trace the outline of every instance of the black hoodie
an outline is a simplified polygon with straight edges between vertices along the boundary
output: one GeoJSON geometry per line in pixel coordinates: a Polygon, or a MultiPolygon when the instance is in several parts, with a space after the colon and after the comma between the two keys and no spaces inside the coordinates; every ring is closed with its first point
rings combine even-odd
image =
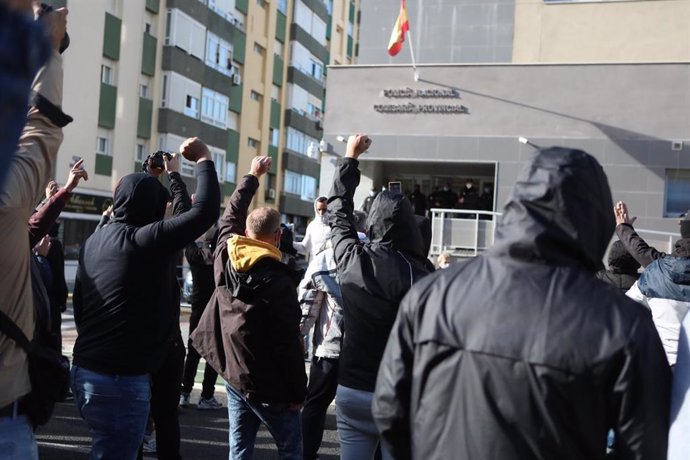
{"type": "Polygon", "coordinates": [[[331,235],[343,299],[345,330],[340,359],[339,383],[347,387],[365,391],[373,392],[378,368],[388,336],[396,316],[400,301],[415,281],[428,273],[425,263],[424,243],[411,205],[405,196],[386,191],[379,193],[372,204],[367,221],[367,232],[370,242],[363,245],[358,238],[353,215],[353,196],[360,179],[357,159],[342,158],[339,162],[328,204],[329,220],[331,235]]]}
{"type": "Polygon", "coordinates": [[[616,459],[665,459],[669,415],[670,371],[649,311],[594,278],[614,228],[611,193],[603,170],[592,156],[577,150],[551,148],[539,152],[520,175],[497,229],[495,246],[487,253],[434,274],[417,283],[403,301],[381,364],[372,411],[378,427],[396,459],[420,459],[589,460],[606,458],[606,439],[609,428],[616,430],[616,459]]]}
{"type": "MultiPolygon", "coordinates": [[[[212,225],[219,216],[220,193],[213,161],[206,161],[196,165],[197,177],[196,201],[190,210],[168,220],[162,220],[169,194],[157,179],[145,173],[136,173],[122,177],[115,191],[113,218],[110,224],[90,236],[82,247],[74,292],[74,309],[78,335],[74,349],[74,364],[93,371],[106,374],[138,375],[151,372],[159,365],[167,349],[166,343],[173,338],[178,328],[179,303],[176,309],[174,300],[179,290],[170,272],[170,267],[179,251],[212,225]]],[[[173,183],[182,180],[176,172],[170,175],[172,191],[178,190],[173,183]]]]}

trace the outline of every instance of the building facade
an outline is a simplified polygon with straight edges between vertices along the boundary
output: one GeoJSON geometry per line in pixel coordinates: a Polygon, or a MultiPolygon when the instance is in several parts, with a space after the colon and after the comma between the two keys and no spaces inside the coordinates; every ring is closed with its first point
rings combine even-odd
{"type": "MultiPolygon", "coordinates": [[[[678,233],[678,216],[690,207],[690,0],[631,1],[457,0],[407,1],[410,31],[400,55],[391,58],[386,52],[391,29],[399,10],[399,2],[364,2],[363,7],[358,65],[329,69],[325,138],[341,155],[345,147],[335,139],[353,132],[374,133],[372,152],[362,157],[363,179],[355,201],[360,202],[372,186],[377,189],[391,181],[400,181],[408,191],[417,182],[426,194],[446,183],[457,190],[471,177],[481,189],[493,194],[494,209],[499,210],[508,198],[518,173],[537,147],[556,145],[585,149],[601,162],[608,176],[614,199],[627,201],[641,228],[678,233]],[[409,50],[411,44],[415,52],[419,79],[415,81],[409,50]]],[[[337,155],[322,159],[322,193],[329,188],[337,155]]]]}
{"type": "MultiPolygon", "coordinates": [[[[258,193],[254,205],[278,207],[285,221],[294,223],[299,231],[313,215],[313,201],[316,197],[320,175],[320,146],[328,65],[352,64],[355,60],[360,0],[53,0],[53,7],[69,7],[68,28],[72,42],[64,57],[64,110],[76,120],[65,129],[65,138],[59,154],[54,177],[61,183],[65,181],[71,164],[83,157],[91,178],[79,187],[62,218],[61,236],[65,244],[67,261],[74,261],[85,238],[94,230],[105,204],[122,176],[140,170],[147,155],[158,150],[177,151],[183,139],[196,135],[210,145],[224,197],[230,196],[238,179],[249,170],[252,157],[269,154],[273,159],[272,168],[258,193]]],[[[193,165],[184,160],[181,173],[191,193],[195,186],[193,165]]],[[[76,262],[67,262],[73,270],[76,262]]]]}

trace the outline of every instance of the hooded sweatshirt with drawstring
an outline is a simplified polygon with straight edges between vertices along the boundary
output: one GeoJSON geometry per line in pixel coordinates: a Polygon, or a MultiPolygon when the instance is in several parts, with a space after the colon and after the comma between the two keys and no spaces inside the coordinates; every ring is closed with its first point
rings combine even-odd
{"type": "MultiPolygon", "coordinates": [[[[92,371],[104,374],[138,375],[152,372],[160,365],[168,349],[167,345],[179,330],[179,308],[174,308],[174,297],[180,289],[169,274],[179,251],[210,227],[218,217],[220,204],[220,193],[213,161],[205,161],[196,165],[197,178],[196,199],[190,210],[167,220],[163,219],[169,195],[164,186],[154,177],[145,173],[136,173],[122,177],[115,191],[113,217],[111,223],[89,237],[82,247],[74,290],[74,309],[78,335],[74,349],[74,364],[92,371]]],[[[172,189],[173,180],[182,180],[176,172],[170,175],[172,189]]]]}
{"type": "Polygon", "coordinates": [[[669,418],[669,394],[670,372],[661,344],[648,311],[595,278],[614,228],[611,194],[604,171],[594,158],[582,151],[555,147],[538,152],[520,175],[497,226],[494,246],[486,253],[430,275],[415,285],[403,301],[380,367],[372,410],[380,433],[396,459],[416,459],[587,460],[613,458],[652,460],[665,458],[669,418]],[[607,430],[615,430],[615,456],[606,457],[607,430]]]}

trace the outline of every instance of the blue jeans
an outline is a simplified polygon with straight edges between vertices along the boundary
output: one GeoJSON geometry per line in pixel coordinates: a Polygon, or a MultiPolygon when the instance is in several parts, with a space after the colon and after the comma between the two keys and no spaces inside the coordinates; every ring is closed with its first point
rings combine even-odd
{"type": "MultiPolygon", "coordinates": [[[[341,452],[340,456],[341,460],[372,460],[380,442],[380,436],[374,422],[371,407],[374,393],[353,389],[339,384],[336,391],[336,420],[341,452]]],[[[385,447],[381,445],[382,460],[393,459],[385,447]]]]}
{"type": "Polygon", "coordinates": [[[150,386],[150,378],[148,374],[129,376],[100,374],[74,365],[71,371],[71,383],[77,409],[88,425],[92,439],[91,459],[135,460],[141,443],[142,443],[149,411],[151,393],[150,386]]]}
{"type": "Polygon", "coordinates": [[[248,460],[252,458],[256,437],[260,423],[264,424],[268,429],[276,443],[278,450],[279,458],[289,460],[302,460],[302,442],[300,426],[300,415],[298,410],[289,410],[285,404],[269,404],[250,402],[230,385],[226,384],[228,401],[229,437],[229,460],[248,460]]]}
{"type": "Polygon", "coordinates": [[[0,460],[38,460],[38,449],[31,424],[25,416],[20,415],[6,417],[0,418],[0,460]]]}

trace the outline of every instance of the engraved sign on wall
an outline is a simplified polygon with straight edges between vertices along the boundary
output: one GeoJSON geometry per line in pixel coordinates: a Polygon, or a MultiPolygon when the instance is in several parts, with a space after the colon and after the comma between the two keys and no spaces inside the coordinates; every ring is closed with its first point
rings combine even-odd
{"type": "Polygon", "coordinates": [[[374,110],[380,113],[403,114],[401,113],[418,114],[468,114],[469,110],[465,105],[446,102],[442,103],[431,100],[436,99],[460,99],[460,92],[454,89],[415,89],[407,87],[408,88],[389,89],[385,89],[381,92],[383,97],[394,100],[384,104],[376,104],[373,106],[374,110]],[[399,99],[410,99],[415,100],[410,102],[397,101],[399,99]]]}

